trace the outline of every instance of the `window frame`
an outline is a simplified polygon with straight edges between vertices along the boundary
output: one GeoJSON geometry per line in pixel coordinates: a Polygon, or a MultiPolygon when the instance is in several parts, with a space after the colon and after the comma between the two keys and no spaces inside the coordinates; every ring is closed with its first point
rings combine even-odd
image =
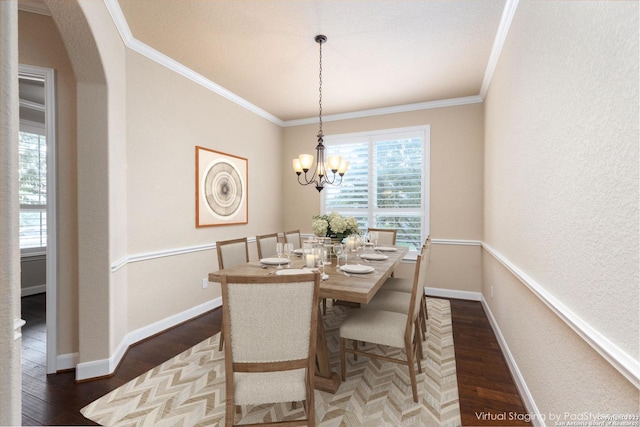
{"type": "MultiPolygon", "coordinates": [[[[430,125],[386,129],[351,133],[328,135],[324,137],[324,146],[329,147],[336,145],[341,145],[367,142],[369,157],[369,170],[373,170],[375,164],[374,153],[375,142],[406,138],[412,135],[421,137],[423,142],[422,161],[421,205],[418,209],[406,208],[393,209],[385,208],[377,208],[371,203],[367,203],[366,214],[369,226],[375,228],[375,216],[387,213],[396,213],[400,214],[407,213],[418,213],[421,217],[421,241],[425,240],[430,233],[430,125]]],[[[377,193],[376,178],[375,173],[368,173],[368,200],[374,200],[377,193]]],[[[321,192],[321,214],[328,214],[327,203],[327,192],[321,192]]],[[[353,215],[356,211],[358,215],[365,215],[364,209],[355,209],[351,211],[340,211],[346,215],[353,215]]],[[[414,258],[420,248],[409,251],[408,258],[414,258]]],[[[345,181],[349,179],[349,169],[344,176],[345,181]]]]}

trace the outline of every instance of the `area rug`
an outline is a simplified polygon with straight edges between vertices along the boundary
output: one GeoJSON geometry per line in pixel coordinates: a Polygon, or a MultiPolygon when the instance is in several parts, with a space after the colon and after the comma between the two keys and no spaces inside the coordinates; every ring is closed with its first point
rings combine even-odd
{"type": "MultiPolygon", "coordinates": [[[[335,394],[316,391],[316,424],[320,426],[461,426],[455,365],[455,360],[449,300],[427,298],[429,316],[427,338],[424,346],[427,357],[422,363],[423,373],[418,375],[419,403],[413,401],[407,367],[398,364],[361,357],[356,362],[349,354],[346,379],[335,394]]],[[[81,412],[85,417],[105,426],[224,426],[225,401],[224,352],[218,352],[219,333],[204,341],[84,407],[81,412]]],[[[246,407],[236,413],[236,422],[245,423],[304,418],[302,404],[283,404],[246,407]]],[[[337,306],[328,308],[324,320],[332,367],[335,372],[340,372],[338,331],[342,320],[352,308],[337,306]]],[[[376,350],[395,358],[403,351],[377,347],[376,350]]]]}

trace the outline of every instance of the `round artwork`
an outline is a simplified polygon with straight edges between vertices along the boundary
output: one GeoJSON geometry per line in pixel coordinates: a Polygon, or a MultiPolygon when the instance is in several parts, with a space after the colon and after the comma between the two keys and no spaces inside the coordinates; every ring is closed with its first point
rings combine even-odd
{"type": "Polygon", "coordinates": [[[239,210],[244,199],[243,186],[241,175],[234,165],[222,159],[211,163],[205,173],[204,178],[204,194],[207,205],[213,214],[222,218],[228,218],[236,214],[239,210]]]}

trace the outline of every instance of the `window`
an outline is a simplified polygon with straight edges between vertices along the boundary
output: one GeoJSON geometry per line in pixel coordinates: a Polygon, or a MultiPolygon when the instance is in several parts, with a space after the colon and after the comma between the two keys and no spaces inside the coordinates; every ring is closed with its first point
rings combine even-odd
{"type": "Polygon", "coordinates": [[[341,186],[326,186],[322,194],[322,213],[335,211],[345,215],[356,217],[362,230],[369,227],[397,229],[397,244],[407,246],[412,250],[419,251],[429,231],[428,201],[429,197],[429,126],[407,128],[354,134],[328,136],[324,139],[328,155],[339,154],[349,161],[349,169],[345,175],[341,186]]]}
{"type": "Polygon", "coordinates": [[[47,183],[46,179],[47,173],[47,147],[44,127],[36,123],[29,124],[22,122],[20,127],[19,138],[19,174],[20,224],[19,228],[20,238],[20,247],[23,252],[43,252],[47,244],[46,214],[47,210],[47,183]]]}

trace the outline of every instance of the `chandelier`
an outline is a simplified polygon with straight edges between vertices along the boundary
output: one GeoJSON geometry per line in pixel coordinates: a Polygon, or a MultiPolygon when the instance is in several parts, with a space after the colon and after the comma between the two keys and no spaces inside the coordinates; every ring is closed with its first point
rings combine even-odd
{"type": "Polygon", "coordinates": [[[293,168],[297,176],[299,184],[304,185],[314,184],[319,193],[327,185],[341,185],[343,177],[348,168],[348,161],[344,160],[338,155],[329,156],[325,161],[325,147],[323,144],[322,117],[322,44],[327,41],[327,37],[323,35],[316,35],[315,40],[319,45],[320,56],[319,67],[319,131],[317,135],[316,158],[316,164],[313,168],[314,159],[313,155],[307,154],[302,154],[297,158],[293,160],[293,168]],[[300,181],[302,177],[305,181],[300,181]],[[307,174],[312,171],[310,176],[307,174]]]}

